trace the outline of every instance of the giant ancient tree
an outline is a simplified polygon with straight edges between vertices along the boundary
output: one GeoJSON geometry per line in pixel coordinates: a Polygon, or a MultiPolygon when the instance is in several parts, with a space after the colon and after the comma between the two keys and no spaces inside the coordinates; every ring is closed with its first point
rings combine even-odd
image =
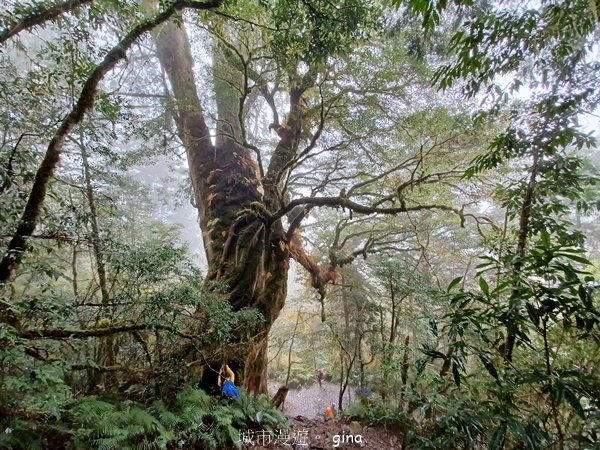
{"type": "MultiPolygon", "coordinates": [[[[459,178],[465,161],[479,143],[459,108],[449,109],[430,92],[425,66],[397,57],[404,45],[388,46],[379,39],[378,11],[368,1],[348,0],[340,4],[318,0],[307,2],[279,1],[268,4],[248,2],[224,7],[220,3],[174,2],[163,6],[126,34],[89,75],[74,106],[55,133],[36,176],[25,210],[0,266],[1,279],[6,282],[23,255],[28,237],[36,227],[48,183],[53,175],[65,140],[92,106],[101,82],[146,31],[151,31],[159,66],[165,75],[162,87],[147,87],[168,111],[185,151],[208,263],[206,286],[236,311],[254,307],[262,313],[263,321],[258,330],[238,336],[239,346],[219,352],[211,351],[208,366],[217,367],[226,360],[237,369],[248,389],[261,392],[266,390],[266,338],[285,301],[290,260],[294,259],[308,271],[312,284],[323,298],[326,284],[335,279],[336,269],[391,243],[408,232],[398,228],[393,216],[407,213],[429,217],[437,211],[453,212],[463,223],[467,215],[455,199],[432,188],[439,181],[459,178]],[[335,210],[341,220],[332,241],[327,261],[316,262],[305,248],[299,226],[320,206],[335,210]],[[192,43],[201,37],[207,42],[204,61],[194,60],[192,43]],[[194,69],[199,63],[211,68],[208,79],[200,77],[194,69]],[[221,6],[216,12],[181,14],[182,9],[214,9],[221,6]],[[366,224],[373,217],[380,220],[360,231],[353,230],[353,224],[366,224]]],[[[82,2],[31,14],[8,27],[2,39],[80,6],[82,2]]],[[[3,304],[2,321],[19,328],[19,319],[3,304]]],[[[186,348],[174,351],[176,358],[203,359],[186,348]]],[[[198,309],[199,324],[204,311],[198,309]]]]}
{"type": "MultiPolygon", "coordinates": [[[[406,204],[405,193],[421,183],[425,184],[453,175],[452,167],[434,171],[426,165],[424,156],[397,157],[397,161],[379,172],[360,167],[346,171],[332,163],[321,180],[310,180],[303,172],[348,148],[360,160],[360,145],[369,145],[368,140],[360,141],[360,136],[374,132],[371,123],[345,142],[334,141],[335,119],[342,123],[347,119],[334,109],[347,109],[353,93],[370,95],[368,88],[342,85],[344,74],[332,64],[333,58],[348,55],[347,49],[363,34],[374,30],[372,20],[373,11],[365,2],[349,1],[338,8],[327,2],[278,2],[272,11],[259,11],[252,26],[238,26],[226,21],[199,19],[212,36],[212,86],[216,103],[215,125],[213,131],[207,126],[205,101],[196,86],[192,53],[184,24],[172,22],[161,27],[155,36],[158,58],[167,75],[175,106],[174,116],[178,134],[185,148],[209,266],[207,280],[209,286],[226,286],[223,296],[234,308],[255,307],[263,313],[265,320],[250,351],[236,354],[237,363],[244,368],[245,385],[253,391],[266,390],[266,341],[268,332],[284,303],[291,257],[308,270],[314,287],[323,295],[327,283],[335,278],[335,269],[378,247],[375,234],[344,255],[332,248],[327,264],[318,266],[304,249],[298,228],[313,207],[347,208],[350,215],[382,215],[424,210],[453,209],[451,205],[434,202],[406,204]],[[258,123],[256,103],[269,111],[272,123],[262,125],[277,134],[278,140],[273,149],[256,144],[248,126],[258,123]],[[378,183],[388,177],[396,180],[387,187],[389,193],[380,197],[378,183]],[[337,183],[327,178],[341,177],[337,183]]],[[[423,153],[432,152],[442,143],[436,142],[423,153]]],[[[389,227],[384,234],[389,244],[391,234],[389,227]]],[[[444,144],[451,148],[453,135],[444,144]]],[[[378,86],[383,94],[390,86],[378,86]]]]}

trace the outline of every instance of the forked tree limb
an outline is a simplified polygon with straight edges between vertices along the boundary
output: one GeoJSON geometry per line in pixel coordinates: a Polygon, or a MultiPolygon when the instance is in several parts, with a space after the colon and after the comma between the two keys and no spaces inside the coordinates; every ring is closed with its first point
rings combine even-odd
{"type": "Polygon", "coordinates": [[[335,278],[335,267],[330,266],[323,268],[318,265],[311,256],[307,254],[300,240],[300,235],[294,234],[288,245],[290,256],[300,264],[304,269],[308,271],[311,277],[311,284],[319,293],[321,301],[325,298],[326,293],[325,286],[335,278]]]}
{"type": "MultiPolygon", "coordinates": [[[[311,277],[311,284],[318,291],[322,302],[326,294],[325,288],[328,283],[335,281],[337,268],[351,263],[359,256],[366,258],[368,253],[372,252],[380,239],[387,237],[391,233],[386,233],[379,238],[370,237],[362,247],[347,255],[342,258],[337,257],[334,250],[340,248],[338,244],[341,232],[340,223],[336,228],[336,236],[334,246],[330,251],[330,263],[326,267],[322,267],[314,261],[312,257],[306,253],[299,234],[294,232],[296,228],[290,227],[290,232],[287,236],[287,244],[290,256],[306,269],[311,277]]],[[[460,225],[464,227],[465,215],[463,210],[449,206],[433,204],[429,205],[404,206],[386,208],[369,205],[363,205],[350,200],[344,194],[336,197],[309,197],[299,198],[291,201],[272,216],[270,220],[277,220],[287,214],[295,208],[302,206],[306,208],[311,208],[316,206],[341,207],[366,215],[373,214],[386,214],[391,215],[406,212],[425,210],[437,210],[450,211],[458,215],[460,219],[460,225]]]]}

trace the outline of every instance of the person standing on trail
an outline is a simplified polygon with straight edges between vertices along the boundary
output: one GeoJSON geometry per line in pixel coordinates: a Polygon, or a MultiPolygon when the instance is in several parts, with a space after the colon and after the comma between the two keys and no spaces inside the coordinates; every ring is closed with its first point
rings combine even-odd
{"type": "Polygon", "coordinates": [[[322,387],[322,381],[324,377],[324,372],[323,368],[320,368],[316,370],[316,377],[320,387],[322,387]]]}
{"type": "Polygon", "coordinates": [[[326,407],[325,410],[325,421],[332,420],[335,418],[335,405],[333,404],[331,405],[326,407]]]}

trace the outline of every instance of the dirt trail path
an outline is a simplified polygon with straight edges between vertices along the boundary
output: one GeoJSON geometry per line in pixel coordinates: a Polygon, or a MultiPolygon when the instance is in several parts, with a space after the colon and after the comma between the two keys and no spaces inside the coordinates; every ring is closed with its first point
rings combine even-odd
{"type": "MultiPolygon", "coordinates": [[[[287,395],[284,410],[284,414],[289,417],[303,416],[309,419],[322,419],[324,415],[324,411],[327,406],[334,404],[337,410],[338,403],[339,385],[324,381],[321,388],[316,382],[309,386],[302,388],[294,389],[290,389],[287,395]]],[[[268,384],[270,394],[274,395],[280,385],[270,381],[268,384]]],[[[350,402],[347,392],[344,397],[344,404],[345,406],[350,402]]]]}
{"type": "MultiPolygon", "coordinates": [[[[284,412],[291,422],[289,429],[284,431],[279,435],[262,436],[254,435],[252,445],[242,446],[246,450],[273,450],[277,449],[292,450],[330,450],[334,449],[351,450],[361,449],[374,450],[397,450],[401,448],[401,436],[395,433],[356,422],[344,423],[338,420],[323,421],[323,412],[327,405],[335,404],[337,410],[339,385],[333,383],[323,382],[321,387],[316,383],[301,389],[290,389],[287,396],[284,412]]],[[[279,386],[276,382],[269,382],[269,390],[272,396],[277,390],[279,386]]],[[[348,404],[349,399],[347,393],[344,398],[344,405],[348,404]]]]}
{"type": "Polygon", "coordinates": [[[355,422],[348,424],[335,420],[325,422],[321,420],[310,420],[300,416],[292,420],[289,428],[277,434],[266,435],[256,434],[251,436],[252,444],[243,446],[243,450],[330,450],[334,449],[349,450],[363,449],[368,450],[401,450],[402,438],[399,434],[390,432],[380,428],[371,427],[355,422]]]}

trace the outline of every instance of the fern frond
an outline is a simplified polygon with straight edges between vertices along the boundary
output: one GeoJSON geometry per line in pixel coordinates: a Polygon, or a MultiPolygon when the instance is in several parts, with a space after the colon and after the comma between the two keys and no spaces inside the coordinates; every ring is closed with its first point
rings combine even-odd
{"type": "Polygon", "coordinates": [[[241,444],[239,441],[239,433],[237,429],[231,426],[227,426],[228,439],[228,443],[234,445],[238,448],[241,448],[241,444]]]}
{"type": "Polygon", "coordinates": [[[115,450],[124,449],[128,448],[123,444],[125,444],[123,436],[117,436],[113,437],[100,439],[94,441],[94,446],[99,450],[115,450]]]}

